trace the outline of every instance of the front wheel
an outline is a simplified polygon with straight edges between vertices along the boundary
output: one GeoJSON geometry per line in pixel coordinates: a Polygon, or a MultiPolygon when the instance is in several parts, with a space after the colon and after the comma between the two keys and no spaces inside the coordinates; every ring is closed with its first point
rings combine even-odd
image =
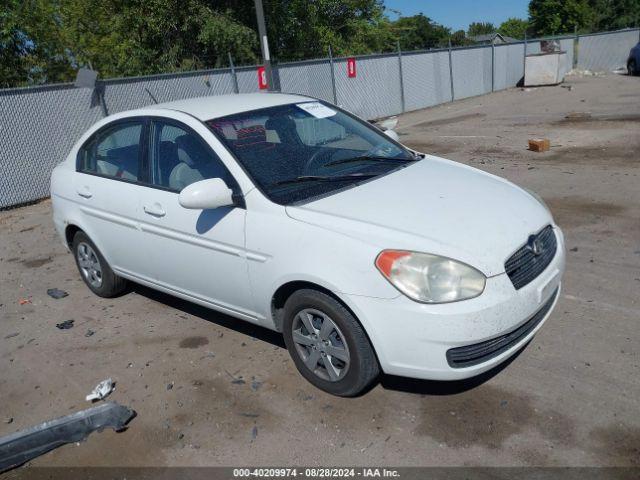
{"type": "Polygon", "coordinates": [[[379,374],[379,365],[372,347],[362,327],[352,314],[342,304],[332,297],[316,290],[305,289],[295,292],[287,301],[284,308],[284,339],[290,354],[299,372],[313,385],[331,394],[348,397],[360,394],[370,386],[379,374]]]}
{"type": "Polygon", "coordinates": [[[631,60],[628,64],[628,74],[629,76],[633,76],[636,75],[638,70],[637,67],[635,60],[631,60]]]}

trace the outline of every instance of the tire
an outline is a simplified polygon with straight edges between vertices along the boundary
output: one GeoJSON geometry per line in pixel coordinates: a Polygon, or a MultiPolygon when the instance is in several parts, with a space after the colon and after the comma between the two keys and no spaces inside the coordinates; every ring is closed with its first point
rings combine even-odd
{"type": "Polygon", "coordinates": [[[114,297],[120,294],[126,289],[127,281],[114,273],[99,250],[87,235],[83,231],[78,231],[73,238],[72,247],[72,251],[80,274],[87,287],[95,294],[101,297],[108,298],[114,297]]]}
{"type": "Polygon", "coordinates": [[[331,296],[316,290],[303,289],[293,293],[285,303],[284,310],[283,332],[285,343],[298,370],[308,381],[321,390],[334,395],[346,397],[356,396],[364,392],[378,377],[380,369],[375,353],[361,325],[351,313],[339,302],[331,296]],[[313,370],[305,362],[316,367],[313,370]],[[323,324],[327,329],[322,329],[323,324]]]}
{"type": "Polygon", "coordinates": [[[638,71],[637,66],[635,60],[631,60],[628,64],[628,75],[630,76],[634,76],[638,74],[638,71]]]}

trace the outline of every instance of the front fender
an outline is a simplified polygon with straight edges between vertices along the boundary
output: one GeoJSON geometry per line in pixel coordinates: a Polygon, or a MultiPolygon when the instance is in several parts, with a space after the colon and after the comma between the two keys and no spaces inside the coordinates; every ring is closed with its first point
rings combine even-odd
{"type": "Polygon", "coordinates": [[[293,219],[285,215],[277,215],[249,210],[247,214],[246,233],[247,250],[258,255],[251,255],[248,260],[249,276],[254,297],[256,311],[266,319],[269,328],[273,328],[271,305],[274,293],[284,284],[295,281],[309,282],[331,291],[342,299],[346,295],[352,295],[391,299],[400,295],[377,270],[374,263],[380,249],[376,246],[362,241],[356,238],[293,219]]]}

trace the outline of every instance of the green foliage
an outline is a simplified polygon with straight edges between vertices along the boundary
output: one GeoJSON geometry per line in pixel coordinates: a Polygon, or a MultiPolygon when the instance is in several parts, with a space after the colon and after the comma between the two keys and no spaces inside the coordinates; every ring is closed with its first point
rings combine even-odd
{"type": "MultiPolygon", "coordinates": [[[[141,75],[226,66],[228,53],[232,54],[236,64],[254,64],[260,61],[254,5],[252,0],[4,0],[0,13],[0,88],[51,82],[72,81],[78,68],[86,66],[98,71],[102,78],[141,75]]],[[[608,30],[640,25],[640,0],[530,0],[530,21],[510,18],[497,29],[492,23],[473,22],[466,34],[463,30],[453,32],[422,14],[392,20],[386,15],[383,0],[263,0],[272,58],[279,62],[327,56],[329,45],[336,56],[395,51],[398,42],[403,50],[426,49],[447,46],[450,38],[453,47],[473,44],[469,37],[498,31],[508,37],[523,38],[526,29],[537,35],[572,33],[576,27],[581,31],[608,30]]]]}
{"type": "Polygon", "coordinates": [[[455,47],[474,45],[475,43],[474,41],[467,37],[465,30],[459,30],[452,33],[451,38],[451,45],[455,47]]]}
{"type": "Polygon", "coordinates": [[[446,46],[451,33],[449,29],[434,22],[429,18],[421,13],[410,17],[401,17],[393,23],[393,30],[399,39],[401,49],[406,50],[415,50],[442,47],[446,46]]]}
{"type": "Polygon", "coordinates": [[[491,34],[497,31],[496,27],[492,23],[488,22],[474,22],[469,25],[467,33],[468,36],[471,37],[482,35],[486,35],[491,34]]]}
{"type": "Polygon", "coordinates": [[[526,20],[515,18],[509,18],[500,25],[498,32],[504,36],[522,40],[525,36],[529,27],[529,22],[526,20]]]}
{"type": "Polygon", "coordinates": [[[253,63],[257,61],[258,40],[253,29],[237,21],[230,10],[213,9],[205,0],[29,0],[22,1],[12,0],[2,14],[0,49],[2,67],[0,71],[0,85],[5,86],[74,80],[77,67],[87,66],[98,71],[103,78],[179,71],[226,65],[228,52],[232,52],[239,62],[253,63]]]}
{"type": "Polygon", "coordinates": [[[589,4],[589,0],[531,0],[529,4],[529,9],[530,21],[533,31],[536,36],[547,36],[551,35],[573,33],[576,29],[580,31],[591,28],[593,20],[593,10],[589,4]]]}
{"type": "MultiPolygon", "coordinates": [[[[393,32],[392,23],[384,14],[384,8],[382,0],[263,0],[271,53],[274,58],[280,61],[285,61],[327,56],[329,44],[336,55],[360,54],[394,50],[397,37],[393,32]]],[[[253,1],[222,0],[216,2],[235,12],[236,18],[245,25],[257,30],[253,1]]]]}
{"type": "Polygon", "coordinates": [[[28,78],[29,72],[28,64],[32,51],[20,29],[19,20],[16,14],[19,4],[19,0],[9,0],[7,7],[0,12],[0,88],[10,87],[18,84],[28,78]]]}
{"type": "Polygon", "coordinates": [[[59,81],[66,79],[71,69],[63,48],[56,32],[56,26],[55,7],[51,2],[28,0],[23,1],[9,0],[0,14],[0,57],[2,61],[0,65],[0,85],[4,87],[16,86],[36,81],[59,81]]]}
{"type": "Polygon", "coordinates": [[[593,20],[592,29],[598,31],[616,30],[625,28],[640,27],[640,0],[588,0],[593,12],[593,20]]]}

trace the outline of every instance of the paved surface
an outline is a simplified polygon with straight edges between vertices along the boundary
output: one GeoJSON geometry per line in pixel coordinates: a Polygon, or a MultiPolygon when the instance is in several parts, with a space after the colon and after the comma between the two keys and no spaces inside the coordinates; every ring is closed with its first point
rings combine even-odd
{"type": "Polygon", "coordinates": [[[138,287],[121,298],[106,300],[93,296],[81,282],[72,259],[55,236],[50,219],[50,202],[0,213],[0,435],[86,407],[84,397],[100,379],[112,377],[118,384],[110,398],[137,409],[138,415],[127,432],[93,434],[84,444],[65,446],[34,461],[34,465],[483,465],[638,465],[640,461],[640,327],[640,79],[614,76],[603,78],[570,78],[573,91],[559,87],[523,91],[516,89],[402,116],[399,129],[406,144],[496,173],[540,193],[550,205],[567,238],[569,253],[565,287],[556,311],[529,347],[503,370],[475,382],[448,384],[383,378],[383,383],[359,399],[342,399],[329,396],[309,386],[295,370],[278,335],[205,309],[138,287]],[[553,149],[540,155],[526,150],[529,137],[550,137],[553,149]],[[45,294],[53,286],[69,291],[69,296],[56,301],[45,294]],[[71,330],[60,330],[54,325],[70,318],[76,322],[71,330]],[[564,119],[568,113],[591,113],[591,118],[579,115],[564,119]]]}

